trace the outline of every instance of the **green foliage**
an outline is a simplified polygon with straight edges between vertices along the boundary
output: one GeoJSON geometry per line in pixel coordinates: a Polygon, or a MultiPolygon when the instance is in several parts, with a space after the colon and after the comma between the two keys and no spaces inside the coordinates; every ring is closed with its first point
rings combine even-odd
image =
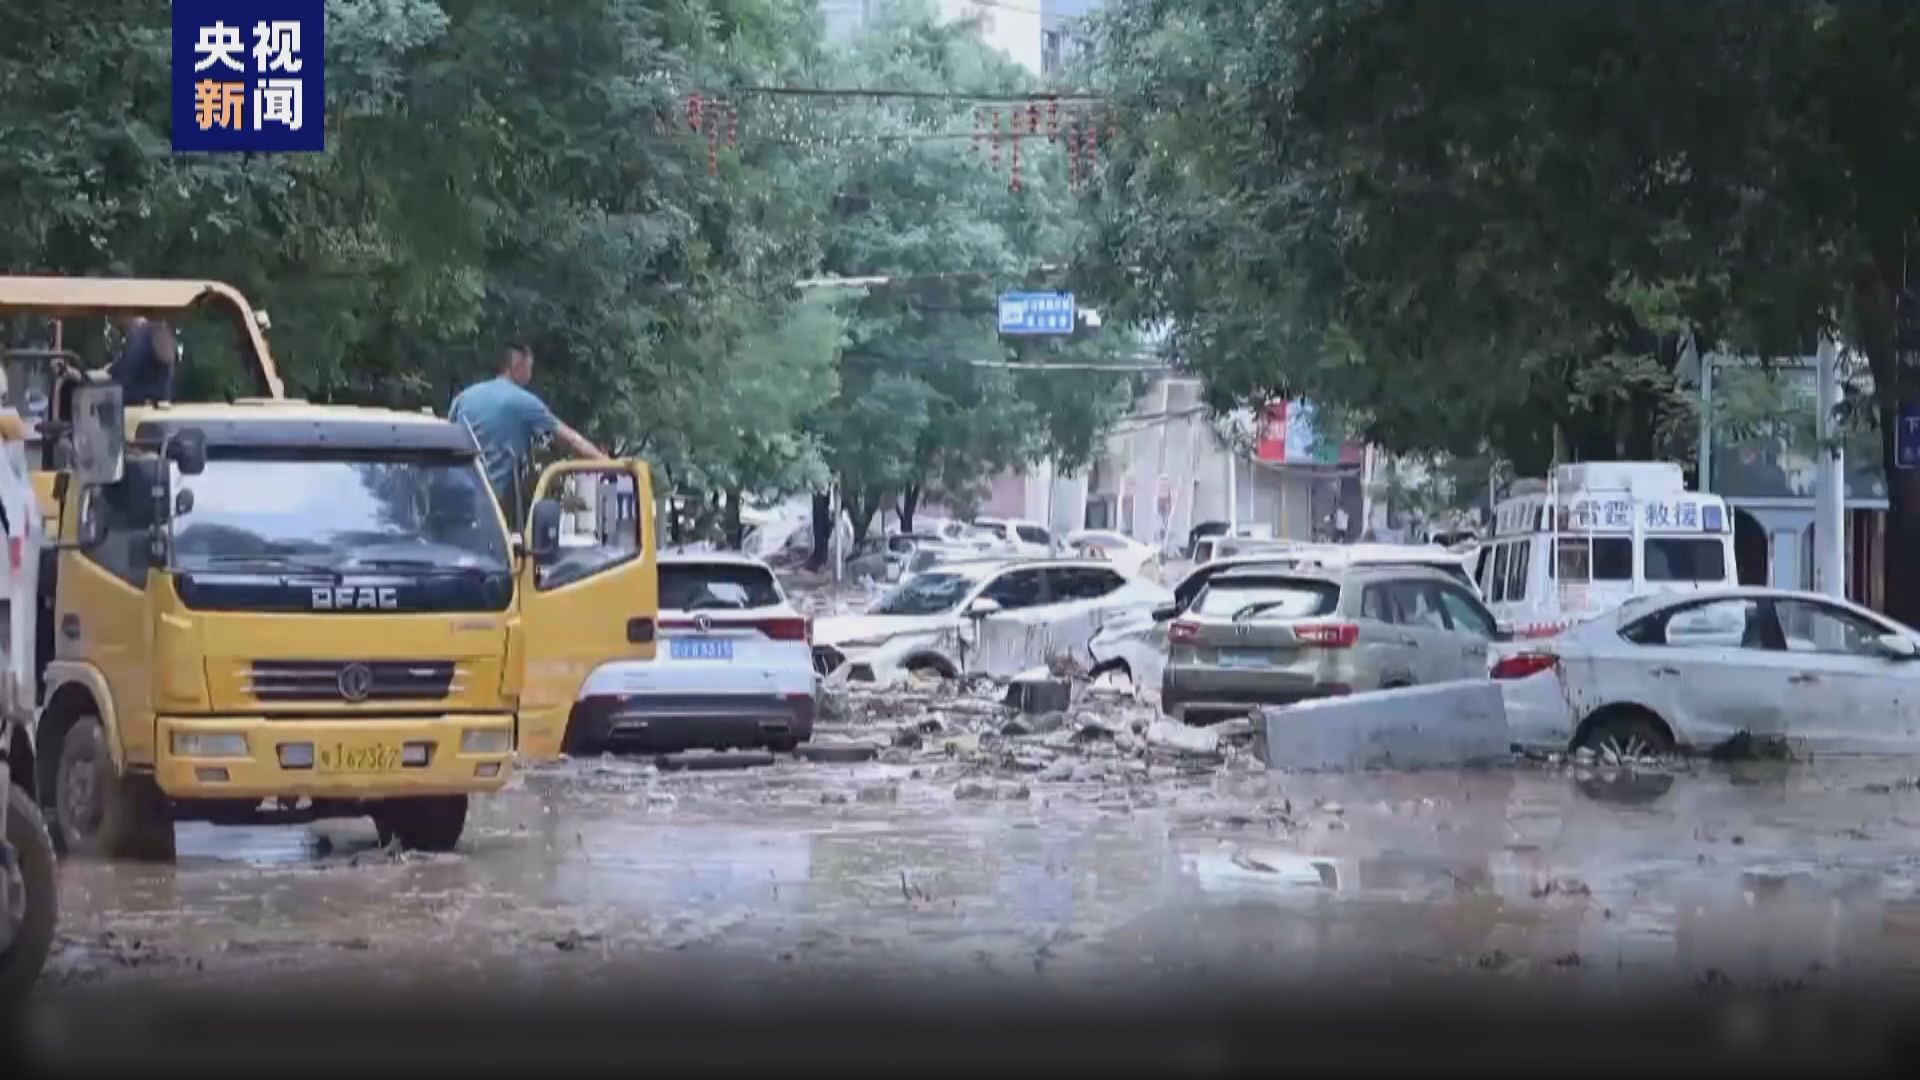
{"type": "MultiPolygon", "coordinates": [[[[722,139],[708,174],[708,133],[687,130],[688,90],[785,83],[1006,92],[1029,84],[1010,62],[922,6],[904,8],[849,53],[828,50],[812,0],[329,0],[327,16],[327,151],[300,155],[172,155],[169,145],[170,23],[165,5],[109,0],[19,0],[0,13],[0,271],[205,277],[231,281],[273,317],[272,343],[290,394],[321,400],[443,409],[460,387],[489,375],[505,340],[528,341],[536,354],[535,388],[567,422],[603,444],[649,456],[679,494],[703,502],[794,493],[840,478],[880,498],[923,488],[966,498],[998,470],[1049,453],[1080,462],[1124,399],[1124,379],[1015,376],[968,364],[1015,355],[992,331],[992,293],[1040,263],[1064,261],[1077,219],[1059,167],[1029,167],[1027,190],[1015,196],[959,142],[895,139],[971,119],[963,105],[802,105],[814,137],[784,137],[793,107],[744,95],[738,143],[722,139]],[[824,272],[926,274],[963,269],[990,277],[870,297],[800,298],[792,283],[824,272]]],[[[185,326],[184,395],[216,397],[252,389],[220,327],[185,326]]],[[[1116,352],[1117,335],[1020,350],[1082,359],[1116,352]]],[[[71,325],[69,340],[100,336],[71,325]]]]}
{"type": "MultiPolygon", "coordinates": [[[[998,337],[994,317],[997,292],[1026,285],[1050,287],[1039,267],[1066,261],[1080,223],[1060,151],[1039,138],[1025,139],[1021,190],[1010,191],[1010,146],[997,172],[966,140],[939,136],[971,130],[973,107],[962,102],[919,100],[873,107],[842,119],[863,141],[842,160],[824,266],[832,275],[897,277],[853,299],[839,395],[822,426],[834,443],[833,463],[859,531],[869,514],[896,496],[907,507],[927,494],[966,508],[980,497],[994,474],[1050,456],[1069,469],[1090,462],[1099,438],[1130,401],[1130,379],[1093,372],[1021,373],[975,363],[1038,362],[1115,363],[1126,353],[1127,334],[1083,331],[1069,341],[1011,343],[998,337]]],[[[903,4],[879,20],[852,46],[846,81],[866,86],[990,95],[1033,93],[1037,83],[961,24],[941,24],[928,5],[903,4]]]]}

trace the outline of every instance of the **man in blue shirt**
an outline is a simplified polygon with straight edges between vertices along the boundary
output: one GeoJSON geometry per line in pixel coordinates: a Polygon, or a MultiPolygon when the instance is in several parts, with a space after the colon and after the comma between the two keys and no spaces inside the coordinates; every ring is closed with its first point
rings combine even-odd
{"type": "Polygon", "coordinates": [[[579,433],[557,419],[542,400],[525,388],[532,376],[533,356],[526,344],[510,344],[503,353],[499,375],[469,387],[454,398],[448,418],[469,425],[480,447],[487,476],[512,525],[517,527],[526,509],[520,484],[522,473],[529,463],[534,438],[550,435],[556,436],[582,458],[606,460],[607,455],[579,433]]]}

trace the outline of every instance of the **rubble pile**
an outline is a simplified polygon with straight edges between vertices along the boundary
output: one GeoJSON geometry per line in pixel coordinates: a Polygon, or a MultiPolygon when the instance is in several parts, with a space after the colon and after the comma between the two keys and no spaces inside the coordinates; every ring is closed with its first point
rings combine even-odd
{"type": "MultiPolygon", "coordinates": [[[[1129,694],[1095,687],[1071,669],[1057,676],[1051,664],[1006,681],[979,678],[954,680],[918,675],[889,689],[841,682],[823,689],[822,715],[837,718],[816,728],[815,744],[862,743],[877,745],[879,763],[922,767],[915,772],[953,781],[954,798],[971,801],[1017,801],[1029,798],[1034,783],[1132,786],[1178,777],[1211,775],[1223,769],[1251,772],[1265,770],[1254,749],[1255,724],[1240,719],[1202,728],[1170,720],[1129,694]]],[[[1131,803],[1151,802],[1148,792],[1120,796],[1131,803]]]]}

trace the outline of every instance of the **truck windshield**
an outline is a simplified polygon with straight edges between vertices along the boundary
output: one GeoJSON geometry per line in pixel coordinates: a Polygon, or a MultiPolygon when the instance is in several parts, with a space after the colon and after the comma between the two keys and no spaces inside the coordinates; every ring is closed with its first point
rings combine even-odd
{"type": "Polygon", "coordinates": [[[317,457],[310,454],[213,456],[200,476],[175,476],[176,506],[185,492],[191,492],[191,508],[174,519],[175,568],[192,571],[278,567],[331,572],[374,571],[422,572],[446,571],[509,573],[507,541],[482,477],[471,460],[447,456],[317,457]]]}

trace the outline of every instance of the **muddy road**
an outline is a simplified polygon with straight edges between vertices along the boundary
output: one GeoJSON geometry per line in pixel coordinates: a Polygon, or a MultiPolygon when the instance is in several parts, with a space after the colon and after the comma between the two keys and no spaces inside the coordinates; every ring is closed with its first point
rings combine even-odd
{"type": "Polygon", "coordinates": [[[1909,762],[1703,764],[1677,773],[1617,774],[1535,764],[1461,772],[1287,776],[1246,761],[1153,763],[1112,751],[1065,748],[1041,768],[1020,749],[950,751],[932,739],[910,753],[851,765],[792,761],[737,771],[663,771],[647,761],[594,759],[526,773],[502,796],[479,803],[460,853],[429,857],[377,848],[371,826],[355,820],[303,828],[181,827],[177,866],[73,863],[63,873],[62,938],[40,994],[53,1002],[109,988],[286,986],[335,976],[376,986],[436,976],[510,972],[515,983],[592,980],[667,961],[743,973],[775,969],[970,976],[1011,985],[1077,986],[1182,974],[1360,985],[1435,973],[1562,984],[1646,977],[1678,983],[1805,987],[1857,977],[1906,981],[1920,974],[1920,799],[1909,762]]]}

